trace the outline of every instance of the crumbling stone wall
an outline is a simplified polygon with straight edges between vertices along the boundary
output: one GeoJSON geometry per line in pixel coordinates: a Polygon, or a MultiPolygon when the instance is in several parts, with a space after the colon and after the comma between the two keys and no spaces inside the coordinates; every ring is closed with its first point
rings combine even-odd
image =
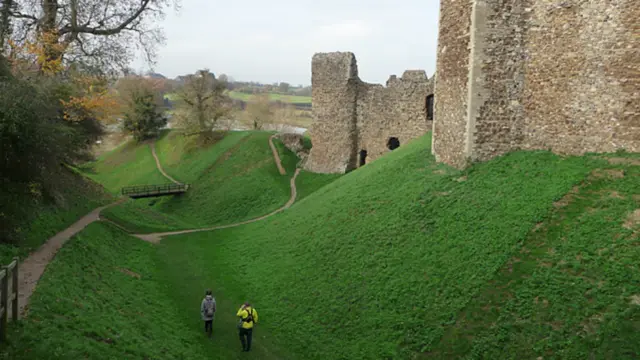
{"type": "Polygon", "coordinates": [[[277,137],[283,144],[287,148],[294,153],[295,153],[302,163],[306,162],[309,154],[309,151],[305,148],[303,140],[303,135],[299,134],[291,133],[280,133],[277,137]]]}
{"type": "Polygon", "coordinates": [[[344,173],[361,165],[360,153],[366,151],[366,162],[373,161],[390,150],[387,145],[390,138],[396,138],[401,145],[424,134],[432,128],[432,122],[427,120],[426,97],[433,93],[433,84],[424,71],[420,70],[406,71],[400,79],[392,75],[385,86],[365,83],[358,78],[356,57],[349,52],[315,54],[312,63],[312,97],[314,122],[311,131],[313,147],[305,166],[310,171],[325,173],[344,173]]]}
{"type": "Polygon", "coordinates": [[[637,20],[640,16],[640,8],[635,0],[608,2],[577,0],[554,1],[546,0],[483,0],[463,1],[443,0],[440,23],[433,150],[437,159],[458,167],[464,166],[468,160],[486,160],[514,149],[550,149],[561,154],[581,154],[587,152],[609,152],[621,149],[640,152],[640,70],[637,20]],[[459,59],[450,54],[452,47],[458,52],[459,59]],[[463,99],[454,97],[456,92],[462,92],[463,99]],[[464,54],[466,38],[468,51],[464,54]],[[460,28],[468,25],[466,32],[460,28]]]}

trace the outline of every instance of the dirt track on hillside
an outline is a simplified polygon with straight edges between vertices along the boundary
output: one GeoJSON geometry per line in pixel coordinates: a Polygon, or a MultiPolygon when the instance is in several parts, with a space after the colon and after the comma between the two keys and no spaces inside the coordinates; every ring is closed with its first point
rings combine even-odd
{"type": "Polygon", "coordinates": [[[100,212],[105,209],[123,202],[125,198],[111,204],[97,208],[92,211],[64,230],[52,237],[37,250],[29,255],[20,265],[18,277],[19,305],[20,313],[24,315],[28,309],[29,300],[34,291],[39,280],[49,263],[55,256],[58,250],[73,236],[82,231],[85,227],[94,222],[100,220],[100,212]]]}
{"type": "Polygon", "coordinates": [[[155,142],[154,142],[149,145],[151,149],[152,154],[155,160],[157,168],[162,174],[163,176],[172,182],[179,185],[183,185],[183,184],[176,180],[165,172],[161,164],[158,156],[157,155],[155,147],[155,142]]]}

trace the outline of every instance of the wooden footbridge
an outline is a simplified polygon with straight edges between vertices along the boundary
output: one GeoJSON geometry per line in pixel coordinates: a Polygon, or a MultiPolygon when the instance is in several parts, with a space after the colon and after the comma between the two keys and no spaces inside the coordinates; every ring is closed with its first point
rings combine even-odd
{"type": "Polygon", "coordinates": [[[174,195],[185,193],[190,188],[190,184],[165,183],[167,184],[149,185],[144,185],[130,186],[122,188],[121,191],[122,195],[135,199],[139,198],[156,197],[174,195]]]}

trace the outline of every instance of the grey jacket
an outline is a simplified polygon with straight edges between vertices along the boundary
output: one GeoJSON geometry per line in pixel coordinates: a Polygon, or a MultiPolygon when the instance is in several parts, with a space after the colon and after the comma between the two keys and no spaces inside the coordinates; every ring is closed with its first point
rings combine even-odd
{"type": "Polygon", "coordinates": [[[205,310],[206,310],[210,303],[213,307],[214,311],[214,315],[215,315],[216,307],[216,303],[215,298],[214,298],[210,295],[206,295],[206,297],[202,300],[201,307],[201,314],[202,320],[206,321],[213,320],[214,316],[206,316],[205,310]]]}

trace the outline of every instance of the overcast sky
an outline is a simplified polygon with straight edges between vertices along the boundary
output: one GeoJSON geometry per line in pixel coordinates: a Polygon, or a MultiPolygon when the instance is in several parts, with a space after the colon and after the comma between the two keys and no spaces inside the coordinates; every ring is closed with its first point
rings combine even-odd
{"type": "MultiPolygon", "coordinates": [[[[179,12],[169,11],[163,25],[167,39],[166,45],[159,49],[159,57],[154,70],[169,77],[191,73],[200,68],[208,68],[216,74],[225,73],[241,81],[257,81],[265,83],[285,82],[308,85],[311,80],[311,58],[315,52],[342,51],[353,51],[358,61],[360,77],[367,82],[384,83],[391,74],[401,75],[405,69],[425,69],[430,78],[434,74],[437,38],[438,0],[217,0],[183,0],[179,12]]],[[[142,69],[142,62],[137,62],[136,68],[142,69]]]]}

